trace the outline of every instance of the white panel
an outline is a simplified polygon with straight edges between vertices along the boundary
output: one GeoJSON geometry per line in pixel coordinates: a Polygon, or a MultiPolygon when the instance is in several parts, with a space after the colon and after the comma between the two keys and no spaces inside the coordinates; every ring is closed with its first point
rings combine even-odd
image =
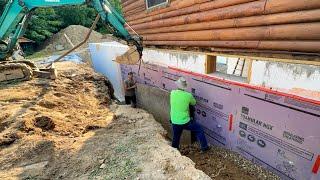
{"type": "Polygon", "coordinates": [[[305,65],[291,64],[271,62],[255,61],[254,60],[252,68],[252,76],[250,84],[276,88],[287,89],[300,88],[315,91],[320,91],[320,66],[305,65]]]}
{"type": "Polygon", "coordinates": [[[145,63],[155,64],[161,66],[168,67],[168,66],[186,70],[199,73],[205,73],[205,65],[206,55],[200,54],[189,53],[183,52],[163,50],[145,49],[143,53],[143,59],[145,63]]]}
{"type": "Polygon", "coordinates": [[[121,101],[124,101],[124,95],[123,80],[121,76],[121,72],[120,65],[117,63],[113,61],[116,57],[123,54],[129,49],[128,46],[121,44],[117,42],[106,42],[104,43],[91,43],[89,44],[89,48],[91,55],[92,61],[95,71],[96,71],[104,75],[109,79],[113,86],[115,92],[114,94],[117,99],[121,101]]]}

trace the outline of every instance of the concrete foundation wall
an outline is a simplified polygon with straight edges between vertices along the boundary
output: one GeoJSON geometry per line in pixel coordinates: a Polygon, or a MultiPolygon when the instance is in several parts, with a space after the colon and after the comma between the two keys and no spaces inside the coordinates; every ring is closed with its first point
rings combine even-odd
{"type": "MultiPolygon", "coordinates": [[[[170,122],[170,95],[168,91],[165,91],[161,89],[141,84],[138,84],[137,93],[137,97],[138,105],[152,114],[159,123],[167,130],[169,138],[172,139],[172,130],[170,122]],[[144,98],[147,97],[149,98],[144,98]]],[[[181,139],[181,144],[186,144],[191,143],[191,133],[188,131],[184,131],[182,136],[181,139]]]]}

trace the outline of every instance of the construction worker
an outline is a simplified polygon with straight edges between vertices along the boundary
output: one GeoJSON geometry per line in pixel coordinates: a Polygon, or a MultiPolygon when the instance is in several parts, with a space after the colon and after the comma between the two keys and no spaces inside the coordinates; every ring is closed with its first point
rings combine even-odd
{"type": "Polygon", "coordinates": [[[125,93],[125,101],[127,105],[131,104],[133,108],[136,108],[136,92],[135,94],[136,89],[137,85],[136,87],[136,82],[133,77],[133,72],[129,72],[128,75],[128,79],[124,81],[125,93]]]}
{"type": "Polygon", "coordinates": [[[184,129],[189,130],[196,135],[197,138],[200,143],[202,152],[208,151],[209,147],[206,138],[203,131],[202,127],[190,118],[189,106],[192,105],[193,107],[196,103],[196,101],[192,94],[188,92],[186,92],[187,86],[187,81],[182,77],[176,81],[176,86],[177,84],[178,88],[179,89],[171,91],[170,96],[170,104],[171,108],[170,113],[173,132],[172,148],[173,147],[179,149],[180,139],[182,133],[184,129]]]}

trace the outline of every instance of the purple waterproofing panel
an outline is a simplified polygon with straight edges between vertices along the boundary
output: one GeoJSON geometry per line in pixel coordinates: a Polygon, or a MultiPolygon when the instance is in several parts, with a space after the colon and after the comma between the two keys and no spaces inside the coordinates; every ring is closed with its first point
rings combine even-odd
{"type": "MultiPolygon", "coordinates": [[[[237,105],[237,110],[235,126],[235,138],[233,143],[234,149],[254,161],[266,166],[272,167],[283,179],[311,179],[312,174],[311,172],[315,159],[320,152],[320,143],[319,128],[320,122],[319,115],[312,112],[299,109],[295,107],[289,106],[283,103],[270,100],[266,92],[254,91],[245,88],[241,88],[240,101],[242,103],[237,105]]],[[[273,99],[281,100],[282,98],[273,96],[273,99]]]]}
{"type": "Polygon", "coordinates": [[[144,64],[141,69],[140,72],[140,76],[143,77],[143,84],[148,85],[154,87],[160,87],[161,81],[161,79],[159,75],[160,73],[159,66],[152,65],[148,64],[144,64]]]}
{"type": "MultiPolygon", "coordinates": [[[[320,153],[320,105],[315,103],[306,102],[278,93],[267,93],[261,90],[257,90],[240,84],[235,84],[228,81],[221,81],[208,77],[204,77],[194,74],[183,72],[168,68],[147,65],[143,65],[137,78],[138,82],[169,91],[176,89],[175,81],[181,76],[185,77],[189,84],[187,89],[197,98],[197,103],[195,116],[197,121],[202,125],[211,144],[220,145],[238,152],[248,159],[269,169],[279,175],[282,179],[311,180],[320,180],[320,174],[317,169],[316,160],[320,153]],[[231,114],[234,120],[229,119],[231,114]]],[[[124,75],[129,71],[138,72],[137,66],[122,66],[122,75],[124,75]]]]}
{"type": "Polygon", "coordinates": [[[229,132],[229,117],[235,107],[234,106],[234,88],[227,84],[223,84],[219,82],[208,79],[205,79],[201,77],[194,77],[188,74],[188,81],[190,85],[190,92],[194,95],[197,100],[196,113],[196,119],[204,128],[209,140],[214,144],[230,147],[230,144],[228,144],[229,132]]]}
{"type": "Polygon", "coordinates": [[[181,76],[180,74],[175,71],[171,70],[163,67],[158,69],[161,71],[161,80],[160,87],[164,90],[170,91],[177,88],[177,84],[176,86],[175,81],[179,79],[181,76]]]}

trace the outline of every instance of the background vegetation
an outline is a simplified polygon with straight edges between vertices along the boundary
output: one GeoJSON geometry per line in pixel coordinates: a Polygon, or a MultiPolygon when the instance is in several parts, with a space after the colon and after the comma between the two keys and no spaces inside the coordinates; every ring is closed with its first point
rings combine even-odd
{"type": "MultiPolygon", "coordinates": [[[[31,19],[28,24],[28,27],[24,36],[35,41],[39,45],[56,33],[62,29],[70,25],[81,25],[86,27],[90,27],[94,20],[97,14],[95,9],[86,5],[80,5],[78,6],[68,6],[52,8],[38,8],[33,11],[31,19]]],[[[97,31],[103,33],[110,33],[110,28],[107,27],[100,21],[97,26],[97,31]]],[[[108,0],[120,13],[121,11],[121,7],[120,0],[108,0]]],[[[0,0],[0,11],[1,15],[5,6],[6,0],[0,0]]]]}

